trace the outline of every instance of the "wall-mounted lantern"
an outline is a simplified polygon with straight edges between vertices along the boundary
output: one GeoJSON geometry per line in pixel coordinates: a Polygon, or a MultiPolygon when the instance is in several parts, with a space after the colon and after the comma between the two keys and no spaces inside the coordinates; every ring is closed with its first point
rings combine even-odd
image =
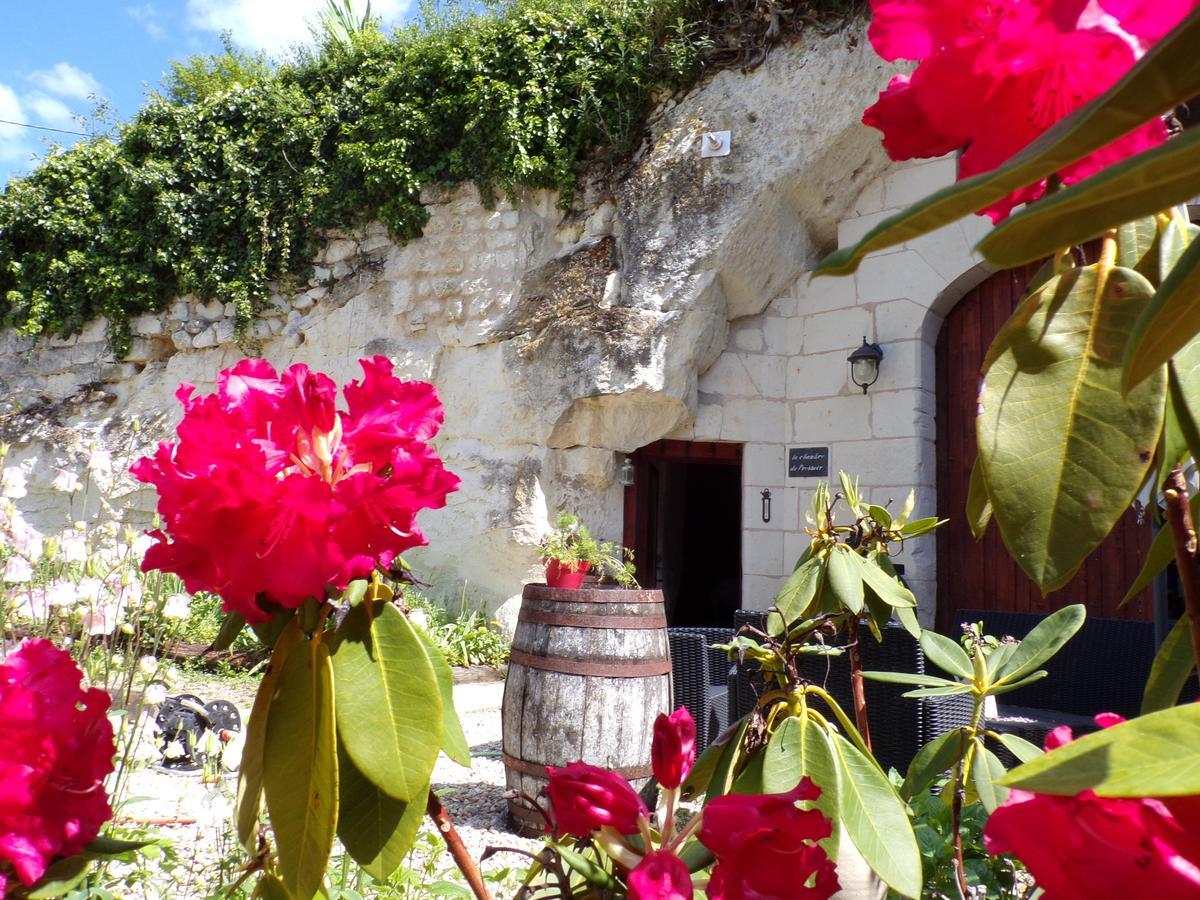
{"type": "Polygon", "coordinates": [[[769,523],[771,519],[771,493],[770,489],[764,488],[761,493],[762,503],[762,522],[769,523]]]}
{"type": "Polygon", "coordinates": [[[635,468],[631,458],[626,454],[619,469],[618,475],[620,484],[626,487],[634,486],[635,480],[635,468]]]}
{"type": "Polygon", "coordinates": [[[880,363],[884,355],[879,345],[875,343],[868,343],[864,335],[862,345],[851,353],[847,359],[850,365],[850,373],[852,381],[866,393],[869,387],[875,383],[878,378],[880,363]]]}

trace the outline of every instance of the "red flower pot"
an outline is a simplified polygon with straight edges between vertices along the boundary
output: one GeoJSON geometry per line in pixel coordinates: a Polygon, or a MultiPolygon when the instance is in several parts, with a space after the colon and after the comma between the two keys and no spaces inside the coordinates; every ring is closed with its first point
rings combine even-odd
{"type": "Polygon", "coordinates": [[[566,565],[562,564],[557,560],[545,560],[546,581],[547,587],[571,590],[575,590],[580,588],[590,567],[589,563],[581,562],[577,564],[577,568],[573,571],[566,565]]]}

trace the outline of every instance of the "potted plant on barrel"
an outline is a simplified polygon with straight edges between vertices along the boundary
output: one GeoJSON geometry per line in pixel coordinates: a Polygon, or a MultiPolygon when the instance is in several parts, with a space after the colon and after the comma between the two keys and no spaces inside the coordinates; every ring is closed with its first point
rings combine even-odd
{"type": "Polygon", "coordinates": [[[587,573],[592,572],[602,580],[607,578],[626,588],[638,587],[634,574],[633,552],[612,542],[597,542],[576,516],[562,512],[556,519],[555,526],[538,545],[546,572],[546,582],[549,587],[572,590],[580,588],[587,573]]]}

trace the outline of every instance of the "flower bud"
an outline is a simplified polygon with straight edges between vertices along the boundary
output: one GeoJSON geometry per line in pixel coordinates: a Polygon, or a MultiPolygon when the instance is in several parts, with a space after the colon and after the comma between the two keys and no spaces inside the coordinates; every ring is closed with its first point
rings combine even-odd
{"type": "Polygon", "coordinates": [[[670,851],[659,850],[648,853],[630,873],[628,879],[628,900],[692,900],[694,888],[688,867],[680,858],[670,851]]]}
{"type": "Polygon", "coordinates": [[[668,789],[678,788],[690,771],[696,759],[696,727],[693,719],[686,707],[681,706],[670,715],[660,714],[654,723],[651,753],[654,775],[661,786],[668,789]]]}
{"type": "Polygon", "coordinates": [[[577,760],[562,768],[546,767],[549,778],[547,791],[557,832],[585,838],[606,824],[624,835],[636,833],[638,829],[638,816],[648,816],[648,808],[622,775],[577,760]]]}

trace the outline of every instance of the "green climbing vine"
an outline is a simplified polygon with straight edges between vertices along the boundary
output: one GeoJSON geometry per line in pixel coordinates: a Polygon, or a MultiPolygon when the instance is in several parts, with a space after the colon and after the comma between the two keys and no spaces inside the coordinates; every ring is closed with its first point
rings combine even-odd
{"type": "Polygon", "coordinates": [[[268,281],[307,269],[320,230],[380,218],[400,240],[419,235],[427,217],[418,199],[422,184],[474,181],[486,197],[521,186],[555,188],[570,203],[581,163],[602,147],[618,153],[630,147],[656,92],[687,86],[698,77],[711,36],[711,6],[726,6],[725,0],[511,0],[480,14],[436,16],[387,36],[370,27],[348,41],[329,41],[280,65],[233,50],[176,64],[159,94],[115,133],[50,153],[30,175],[12,180],[0,196],[0,322],[29,335],[69,335],[100,314],[107,318],[112,349],[120,356],[128,348],[132,317],[162,309],[171,297],[191,293],[236,305],[242,330],[268,297],[268,281]]]}

